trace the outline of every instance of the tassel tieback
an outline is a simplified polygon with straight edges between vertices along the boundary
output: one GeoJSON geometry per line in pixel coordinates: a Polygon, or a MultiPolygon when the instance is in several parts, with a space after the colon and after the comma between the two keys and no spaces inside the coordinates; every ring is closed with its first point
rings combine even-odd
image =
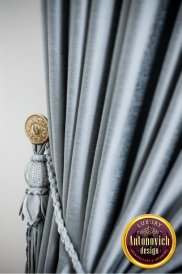
{"type": "Polygon", "coordinates": [[[31,160],[28,165],[25,172],[25,179],[28,185],[20,210],[20,212],[22,219],[26,219],[28,225],[27,232],[27,256],[26,273],[32,273],[37,271],[38,257],[34,251],[39,252],[40,248],[40,243],[41,242],[37,243],[37,239],[41,237],[43,231],[43,227],[46,215],[46,211],[48,199],[49,189],[50,187],[54,208],[55,220],[58,226],[58,231],[60,235],[60,239],[64,246],[67,253],[72,261],[73,267],[77,273],[85,273],[76,251],[72,243],[67,231],[63,218],[62,205],[60,196],[58,191],[56,177],[51,155],[49,145],[47,142],[43,150],[41,150],[42,155],[36,154],[31,157],[31,160]]]}
{"type": "MultiPolygon", "coordinates": [[[[42,148],[39,152],[40,154],[34,154],[31,158],[30,162],[29,162],[25,171],[25,179],[28,186],[25,192],[25,195],[23,199],[19,214],[26,220],[28,225],[26,234],[27,244],[26,253],[27,257],[26,268],[26,273],[35,273],[37,270],[38,260],[43,230],[45,220],[46,216],[46,212],[49,194],[49,183],[46,164],[47,160],[45,154],[43,154],[45,150],[45,146],[42,146],[42,148]]],[[[35,150],[34,153],[38,153],[35,150]]]]}
{"type": "Polygon", "coordinates": [[[29,187],[26,189],[26,193],[23,200],[22,205],[20,209],[20,214],[22,214],[22,219],[26,219],[29,225],[33,225],[36,222],[45,220],[47,204],[48,197],[49,191],[49,183],[46,165],[46,156],[44,155],[36,155],[36,154],[31,157],[31,160],[28,165],[25,171],[25,179],[29,187]]]}

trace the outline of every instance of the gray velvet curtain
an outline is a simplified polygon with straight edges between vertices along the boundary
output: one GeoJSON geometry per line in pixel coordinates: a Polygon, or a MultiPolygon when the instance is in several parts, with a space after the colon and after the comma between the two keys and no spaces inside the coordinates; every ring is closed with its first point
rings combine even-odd
{"type": "MultiPolygon", "coordinates": [[[[182,155],[180,151],[180,143],[182,104],[182,76],[180,76],[180,58],[182,42],[182,6],[178,0],[154,0],[42,0],[46,69],[49,130],[51,149],[57,180],[59,192],[62,202],[65,223],[71,239],[86,272],[148,272],[132,265],[125,257],[121,248],[121,233],[128,221],[140,214],[153,213],[163,216],[173,224],[177,235],[177,249],[171,261],[162,267],[151,271],[169,273],[182,271],[182,155]]],[[[72,264],[59,239],[51,197],[49,199],[37,272],[74,272],[72,264]]]]}

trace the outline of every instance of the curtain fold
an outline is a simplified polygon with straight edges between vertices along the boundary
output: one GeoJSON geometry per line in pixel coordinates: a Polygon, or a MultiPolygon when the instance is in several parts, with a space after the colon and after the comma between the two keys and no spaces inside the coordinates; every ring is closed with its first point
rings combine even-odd
{"type": "MultiPolygon", "coordinates": [[[[140,214],[149,213],[150,208],[155,197],[159,189],[163,179],[168,167],[171,157],[176,145],[179,140],[181,131],[181,93],[182,77],[179,81],[174,93],[173,97],[155,142],[149,155],[142,172],[138,180],[135,188],[130,199],[127,207],[124,213],[119,216],[117,224],[113,231],[112,235],[110,239],[107,247],[99,263],[99,265],[96,271],[100,272],[112,272],[113,260],[115,266],[121,258],[121,248],[119,240],[121,236],[121,232],[124,227],[131,219],[140,214]]],[[[126,270],[122,270],[123,272],[126,270]]]]}
{"type": "Polygon", "coordinates": [[[80,95],[80,90],[82,81],[82,77],[84,64],[84,60],[86,44],[86,40],[88,28],[88,23],[89,1],[72,1],[70,4],[70,15],[69,38],[68,63],[68,77],[67,98],[66,109],[65,132],[65,139],[64,162],[64,167],[63,190],[63,204],[64,214],[66,214],[67,202],[69,185],[69,181],[71,168],[73,148],[74,141],[77,116],[78,107],[80,95]]]}
{"type": "MultiPolygon", "coordinates": [[[[83,260],[93,271],[93,266],[89,264],[88,260],[95,261],[100,249],[101,253],[104,247],[103,245],[111,232],[114,221],[115,214],[118,210],[117,206],[125,187],[123,183],[124,179],[124,173],[133,139],[136,123],[138,118],[151,68],[154,54],[157,42],[157,37],[154,44],[151,40],[155,32],[157,36],[155,25],[155,21],[160,2],[151,2],[149,8],[149,2],[144,3],[140,2],[132,1],[130,8],[130,12],[127,24],[126,34],[124,38],[122,51],[120,53],[120,58],[114,87],[112,91],[112,101],[110,111],[108,115],[107,126],[103,144],[103,148],[98,170],[97,181],[87,235],[85,246],[85,255],[83,260]],[[150,9],[150,15],[146,12],[150,9]],[[100,212],[102,212],[102,218],[100,218],[100,212]],[[90,256],[94,256],[93,260],[90,256]],[[137,32],[140,28],[140,33],[137,32]],[[97,245],[93,242],[97,242],[97,245]]],[[[160,32],[160,25],[157,31],[160,32]]],[[[162,14],[162,8],[159,12],[162,14]]]]}
{"type": "Polygon", "coordinates": [[[43,237],[42,235],[43,240],[42,240],[40,252],[38,266],[37,272],[40,273],[44,272],[44,267],[47,251],[48,244],[50,232],[52,220],[53,214],[53,209],[52,200],[50,196],[49,199],[47,207],[46,218],[44,226],[43,237]]]}
{"type": "Polygon", "coordinates": [[[181,21],[182,15],[182,8],[180,8],[176,21],[167,50],[157,85],[152,103],[142,137],[141,144],[137,153],[129,184],[125,197],[125,201],[127,201],[131,193],[134,186],[135,186],[135,182],[141,169],[146,158],[147,151],[149,151],[156,134],[157,129],[160,125],[161,120],[166,110],[166,106],[167,106],[175,85],[180,72],[180,65],[178,65],[180,60],[182,37],[181,21]]]}
{"type": "MultiPolygon", "coordinates": [[[[50,144],[59,192],[61,199],[65,224],[69,235],[86,272],[134,272],[149,272],[134,266],[125,258],[121,248],[121,237],[123,228],[133,218],[140,214],[153,213],[162,215],[172,223],[176,230],[178,240],[176,253],[168,264],[153,272],[171,272],[182,267],[180,256],[182,250],[180,230],[182,226],[181,211],[182,186],[181,182],[182,174],[181,169],[182,157],[180,153],[181,117],[182,112],[181,103],[182,76],[180,74],[180,60],[182,41],[182,4],[176,0],[122,0],[84,0],[42,0],[47,90],[47,98],[50,144]]],[[[54,215],[51,196],[49,200],[37,272],[59,272],[73,272],[72,263],[60,240],[54,215]]]]}
{"type": "Polygon", "coordinates": [[[110,62],[111,54],[110,46],[108,49],[109,42],[112,37],[113,30],[112,25],[115,8],[115,1],[104,1],[93,2],[91,6],[90,17],[84,63],[82,82],[80,89],[80,94],[76,127],[70,174],[68,197],[66,213],[66,222],[67,228],[73,239],[75,247],[80,251],[84,221],[85,209],[87,201],[87,196],[95,151],[98,133],[102,111],[108,74],[108,67],[110,62]],[[74,230],[71,230],[74,222],[74,230]]]}

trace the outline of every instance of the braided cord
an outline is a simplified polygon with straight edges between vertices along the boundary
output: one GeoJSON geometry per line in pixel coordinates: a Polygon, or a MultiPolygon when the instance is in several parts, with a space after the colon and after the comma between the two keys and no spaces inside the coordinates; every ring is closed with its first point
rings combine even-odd
{"type": "Polygon", "coordinates": [[[53,201],[55,220],[57,224],[58,228],[58,232],[60,233],[60,239],[64,246],[66,251],[71,259],[74,268],[77,273],[85,273],[83,269],[80,261],[69,236],[67,232],[63,218],[62,206],[61,201],[60,194],[59,196],[57,185],[55,173],[51,155],[50,150],[49,143],[47,143],[45,149],[46,156],[47,160],[47,164],[48,174],[50,184],[51,194],[53,201]]]}

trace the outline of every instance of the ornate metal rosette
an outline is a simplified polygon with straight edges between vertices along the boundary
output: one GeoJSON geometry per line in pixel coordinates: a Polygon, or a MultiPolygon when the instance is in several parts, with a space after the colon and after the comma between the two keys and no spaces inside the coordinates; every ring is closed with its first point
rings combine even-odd
{"type": "Polygon", "coordinates": [[[40,114],[34,114],[30,116],[29,116],[25,123],[25,132],[31,143],[36,144],[45,144],[48,139],[48,123],[47,119],[44,115],[40,114]]]}

